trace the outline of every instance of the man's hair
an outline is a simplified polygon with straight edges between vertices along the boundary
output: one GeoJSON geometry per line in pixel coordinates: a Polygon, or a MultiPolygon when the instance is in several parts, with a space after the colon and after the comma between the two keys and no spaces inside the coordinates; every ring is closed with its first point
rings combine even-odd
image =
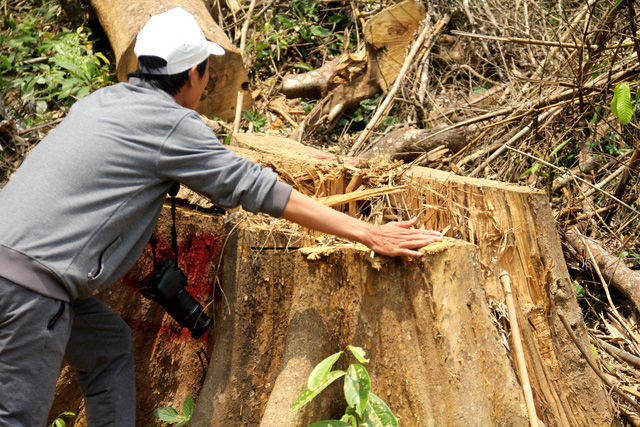
{"type": "MultiPolygon", "coordinates": [[[[151,70],[159,68],[166,67],[167,63],[164,59],[154,56],[140,56],[138,59],[138,69],[134,72],[128,74],[128,78],[135,77],[141,79],[152,86],[165,91],[171,95],[176,95],[189,79],[189,69],[180,73],[171,75],[162,75],[145,73],[141,70],[151,70]]],[[[208,58],[196,66],[200,77],[205,74],[208,60],[208,58]]]]}

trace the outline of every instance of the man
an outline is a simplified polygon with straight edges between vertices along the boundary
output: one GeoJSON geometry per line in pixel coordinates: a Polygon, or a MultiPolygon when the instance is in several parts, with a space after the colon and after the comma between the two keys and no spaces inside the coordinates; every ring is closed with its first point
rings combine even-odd
{"type": "Polygon", "coordinates": [[[129,81],[99,90],[75,104],[63,122],[36,147],[0,194],[0,426],[44,426],[51,405],[61,362],[64,358],[76,371],[85,399],[89,425],[133,426],[135,421],[135,381],[130,331],[121,318],[92,296],[115,282],[130,269],[150,239],[169,186],[176,180],[208,196],[221,207],[243,206],[246,210],[281,217],[316,230],[361,242],[380,254],[420,256],[414,249],[440,240],[439,232],[411,229],[414,220],[375,227],[327,207],[276,181],[275,173],[225,149],[194,110],[208,81],[208,56],[225,54],[221,47],[205,39],[193,16],[179,7],[152,17],[137,37],[135,51],[140,65],[129,81]]]}

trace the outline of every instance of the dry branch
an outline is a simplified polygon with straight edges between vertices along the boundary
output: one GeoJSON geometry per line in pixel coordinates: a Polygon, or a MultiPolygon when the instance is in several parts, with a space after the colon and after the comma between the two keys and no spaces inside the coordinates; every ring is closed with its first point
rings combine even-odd
{"type": "Polygon", "coordinates": [[[611,254],[597,241],[584,237],[575,229],[570,229],[565,234],[567,240],[576,251],[588,259],[589,257],[587,250],[592,253],[596,263],[606,281],[625,295],[633,304],[640,311],[640,272],[631,270],[625,265],[624,260],[611,254]]]}
{"type": "Polygon", "coordinates": [[[640,406],[631,398],[625,393],[620,390],[620,388],[603,374],[594,363],[589,356],[589,353],[583,348],[565,317],[559,313],[559,317],[564,327],[590,366],[608,387],[614,391],[631,405],[636,411],[640,412],[640,406]]]}
{"type": "Polygon", "coordinates": [[[280,90],[287,98],[301,98],[303,97],[313,99],[321,97],[326,91],[331,78],[334,74],[336,69],[340,63],[352,59],[348,56],[342,56],[326,63],[321,67],[315,70],[306,73],[298,74],[289,74],[284,77],[282,83],[280,90]]]}
{"type": "MultiPolygon", "coordinates": [[[[583,49],[595,49],[601,46],[597,45],[591,45],[568,43],[540,40],[511,37],[503,37],[477,34],[460,31],[452,30],[451,33],[456,35],[475,38],[497,41],[535,45],[556,47],[560,48],[583,49]]],[[[634,42],[625,42],[623,43],[609,46],[605,46],[605,49],[617,49],[623,47],[627,47],[634,46],[634,42]]]]}
{"type": "Polygon", "coordinates": [[[367,148],[368,149],[358,156],[364,158],[384,157],[390,160],[401,160],[408,163],[430,152],[438,147],[442,147],[451,152],[455,153],[462,149],[473,137],[478,131],[477,127],[472,126],[462,127],[442,124],[430,129],[417,129],[413,128],[396,130],[384,136],[367,148]]]}

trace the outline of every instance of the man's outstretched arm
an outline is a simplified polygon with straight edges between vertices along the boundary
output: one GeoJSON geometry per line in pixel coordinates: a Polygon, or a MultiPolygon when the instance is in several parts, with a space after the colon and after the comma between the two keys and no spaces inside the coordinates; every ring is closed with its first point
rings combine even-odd
{"type": "Polygon", "coordinates": [[[422,256],[419,251],[413,250],[441,240],[440,231],[411,229],[418,218],[406,221],[388,223],[381,226],[374,226],[337,211],[298,192],[293,190],[281,217],[305,227],[362,243],[377,253],[389,256],[422,256]]]}

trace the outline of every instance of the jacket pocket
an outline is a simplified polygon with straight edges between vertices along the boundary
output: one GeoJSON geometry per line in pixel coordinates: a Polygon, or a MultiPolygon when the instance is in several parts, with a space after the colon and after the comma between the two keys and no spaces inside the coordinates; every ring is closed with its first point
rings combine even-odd
{"type": "Polygon", "coordinates": [[[110,256],[115,250],[121,242],[121,237],[118,237],[103,250],[99,255],[95,266],[92,270],[88,272],[87,277],[90,280],[96,280],[101,276],[105,269],[105,265],[110,256]]]}

